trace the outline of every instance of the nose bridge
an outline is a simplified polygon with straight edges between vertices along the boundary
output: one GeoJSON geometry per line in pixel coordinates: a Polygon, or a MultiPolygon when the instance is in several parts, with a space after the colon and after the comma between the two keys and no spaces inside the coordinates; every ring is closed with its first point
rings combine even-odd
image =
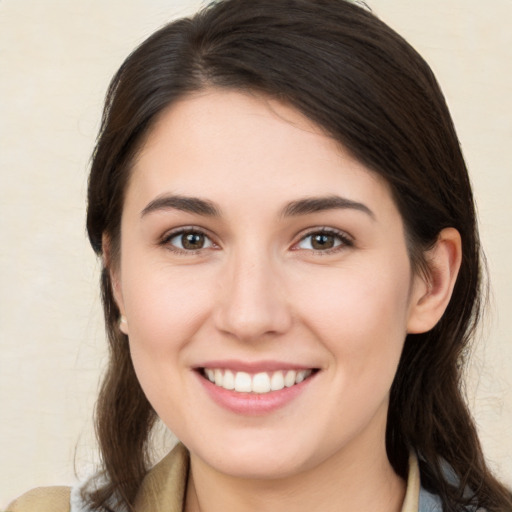
{"type": "Polygon", "coordinates": [[[221,330],[230,334],[242,340],[249,341],[257,339],[270,334],[274,335],[285,332],[291,322],[291,314],[286,300],[281,265],[268,251],[257,247],[248,247],[242,250],[234,251],[230,258],[226,261],[220,288],[221,293],[217,305],[217,327],[221,330]]]}

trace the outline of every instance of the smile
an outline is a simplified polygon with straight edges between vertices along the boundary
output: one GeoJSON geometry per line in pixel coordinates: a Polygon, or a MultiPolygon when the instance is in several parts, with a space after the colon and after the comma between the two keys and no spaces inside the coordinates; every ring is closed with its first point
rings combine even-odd
{"type": "Polygon", "coordinates": [[[201,373],[204,377],[217,386],[224,389],[241,393],[247,393],[264,394],[292,387],[302,382],[312,375],[315,370],[311,369],[303,370],[281,370],[270,372],[263,372],[252,374],[241,371],[232,371],[227,369],[215,368],[202,368],[201,373]]]}

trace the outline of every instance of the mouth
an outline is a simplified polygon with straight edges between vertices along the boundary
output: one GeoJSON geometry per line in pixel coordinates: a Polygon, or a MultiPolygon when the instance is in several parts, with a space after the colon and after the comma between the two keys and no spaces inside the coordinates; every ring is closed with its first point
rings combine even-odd
{"type": "Polygon", "coordinates": [[[250,373],[242,371],[238,371],[222,368],[208,368],[204,367],[196,369],[200,375],[218,387],[229,391],[233,391],[239,393],[264,395],[272,392],[279,391],[285,388],[291,388],[301,383],[310,378],[319,370],[315,368],[297,370],[287,369],[266,372],[250,373]]]}

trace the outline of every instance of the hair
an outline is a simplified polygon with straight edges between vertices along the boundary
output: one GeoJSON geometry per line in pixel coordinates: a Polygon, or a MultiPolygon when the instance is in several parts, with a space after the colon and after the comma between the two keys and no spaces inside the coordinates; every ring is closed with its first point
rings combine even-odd
{"type": "Polygon", "coordinates": [[[119,257],[121,213],[132,164],[156,120],[167,107],[188,94],[209,88],[257,92],[291,105],[326,131],[364,164],[387,181],[404,222],[411,262],[416,270],[428,268],[424,252],[434,244],[441,229],[452,226],[461,234],[463,258],[453,294],[444,316],[430,332],[407,335],[391,391],[386,436],[387,455],[396,473],[406,479],[409,449],[414,449],[419,456],[423,485],[441,498],[445,511],[459,511],[469,504],[484,507],[488,512],[512,510],[512,496],[493,476],[485,463],[475,426],[464,399],[462,379],[467,349],[480,315],[482,300],[480,248],[471,185],[448,108],[433,73],[421,56],[401,37],[369,11],[346,0],[220,0],[193,16],[172,22],[155,32],[126,59],[110,84],[89,179],[87,225],[91,245],[104,262],[100,281],[111,357],[96,407],[96,428],[103,462],[104,485],[88,492],[87,499],[96,510],[111,511],[113,501],[132,511],[136,492],[149,466],[150,433],[157,417],[136,378],[126,337],[118,328],[119,312],[113,294],[109,265],[115,265],[119,257]],[[457,481],[446,481],[446,465],[453,470],[457,481]],[[103,241],[109,239],[109,262],[105,262],[103,241]]]}

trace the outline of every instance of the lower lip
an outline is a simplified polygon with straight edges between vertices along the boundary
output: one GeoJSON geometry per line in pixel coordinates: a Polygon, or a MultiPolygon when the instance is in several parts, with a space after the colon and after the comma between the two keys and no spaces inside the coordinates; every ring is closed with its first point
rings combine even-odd
{"type": "Polygon", "coordinates": [[[225,389],[214,384],[200,374],[196,372],[199,380],[215,403],[232,412],[243,415],[262,415],[270,413],[279,409],[285,406],[306,390],[312,380],[317,374],[315,373],[300,383],[280,390],[262,394],[254,393],[243,393],[225,389]]]}

